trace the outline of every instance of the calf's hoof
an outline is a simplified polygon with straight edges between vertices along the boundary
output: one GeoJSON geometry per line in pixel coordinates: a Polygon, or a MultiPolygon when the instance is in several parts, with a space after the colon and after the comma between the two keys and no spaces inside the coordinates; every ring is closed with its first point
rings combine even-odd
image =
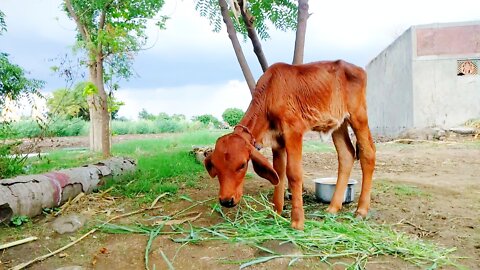
{"type": "Polygon", "coordinates": [[[368,214],[368,210],[362,209],[357,209],[355,213],[355,217],[358,219],[364,219],[366,218],[368,214]]]}
{"type": "Polygon", "coordinates": [[[284,207],[282,206],[274,206],[274,210],[278,215],[282,215],[282,213],[284,209],[284,207]]]}
{"type": "Polygon", "coordinates": [[[304,222],[302,221],[292,221],[291,226],[293,229],[300,230],[304,230],[304,222]]]}
{"type": "Polygon", "coordinates": [[[326,208],[326,212],[333,214],[335,214],[339,212],[341,208],[341,205],[340,207],[336,206],[329,205],[327,209],[326,208]]]}

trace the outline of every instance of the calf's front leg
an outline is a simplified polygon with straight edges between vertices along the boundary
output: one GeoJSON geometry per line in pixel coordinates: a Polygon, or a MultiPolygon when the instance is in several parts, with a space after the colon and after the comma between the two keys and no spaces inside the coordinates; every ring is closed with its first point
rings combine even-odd
{"type": "Polygon", "coordinates": [[[302,157],[302,134],[296,133],[294,134],[289,134],[286,138],[287,165],[286,172],[287,175],[289,188],[292,194],[292,201],[291,224],[292,228],[299,230],[304,230],[304,218],[303,199],[302,194],[303,180],[302,157]]]}
{"type": "Polygon", "coordinates": [[[280,215],[282,213],[284,204],[285,183],[286,173],[286,152],[284,147],[276,149],[272,149],[273,155],[273,166],[279,177],[279,183],[275,186],[274,191],[273,198],[274,208],[276,212],[280,215]]]}

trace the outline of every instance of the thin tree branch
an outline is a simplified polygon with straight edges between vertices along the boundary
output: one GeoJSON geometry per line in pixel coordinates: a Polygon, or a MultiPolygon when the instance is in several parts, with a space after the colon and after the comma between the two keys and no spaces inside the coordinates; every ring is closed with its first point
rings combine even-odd
{"type": "Polygon", "coordinates": [[[245,4],[242,0],[240,0],[239,3],[242,17],[244,22],[246,26],[248,35],[252,43],[253,48],[259,62],[262,68],[263,72],[265,72],[269,66],[264,53],[262,47],[260,40],[254,27],[254,22],[255,18],[251,15],[247,8],[243,8],[245,4]]]}
{"type": "Polygon", "coordinates": [[[97,54],[101,52],[102,50],[102,42],[100,38],[102,30],[103,31],[104,31],[106,15],[107,10],[110,3],[107,3],[104,7],[101,14],[100,15],[99,24],[98,22],[98,27],[97,42],[98,42],[97,46],[97,50],[98,50],[97,54]]]}
{"type": "Polygon", "coordinates": [[[87,30],[81,22],[80,19],[75,12],[72,5],[70,0],[65,0],[64,2],[69,13],[72,18],[73,18],[82,37],[86,42],[91,42],[90,37],[87,30]]]}
{"type": "Polygon", "coordinates": [[[219,5],[220,7],[223,20],[227,28],[227,32],[230,39],[239,63],[249,88],[252,96],[254,92],[255,88],[255,79],[254,79],[243,52],[234,27],[233,22],[232,22],[228,12],[228,8],[227,4],[225,0],[218,0],[219,5]]]}

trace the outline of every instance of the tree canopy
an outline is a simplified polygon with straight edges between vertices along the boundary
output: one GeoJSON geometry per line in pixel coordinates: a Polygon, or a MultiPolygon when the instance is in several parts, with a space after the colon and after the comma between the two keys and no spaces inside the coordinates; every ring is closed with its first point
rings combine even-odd
{"type": "MultiPolygon", "coordinates": [[[[0,52],[0,107],[3,107],[5,101],[8,96],[11,100],[16,100],[23,96],[27,96],[30,94],[34,94],[38,96],[42,96],[38,90],[44,86],[45,82],[40,80],[27,78],[26,74],[27,72],[21,67],[15,64],[11,63],[8,57],[7,53],[0,52]]],[[[5,21],[5,15],[0,9],[0,35],[2,35],[7,29],[5,21]]]]}
{"type": "MultiPolygon", "coordinates": [[[[39,88],[43,87],[44,83],[43,81],[34,79],[29,79],[25,76],[26,72],[19,66],[10,62],[8,58],[8,54],[0,52],[0,107],[3,107],[5,101],[8,96],[11,100],[16,100],[24,95],[33,94],[40,96],[39,88]]],[[[0,36],[7,30],[5,20],[5,15],[0,9],[0,36]]]]}
{"type": "MultiPolygon", "coordinates": [[[[147,19],[152,19],[159,11],[164,4],[164,0],[147,0],[125,1],[103,0],[65,0],[64,4],[64,9],[67,15],[83,27],[78,29],[77,38],[77,47],[86,50],[90,61],[93,61],[98,54],[101,53],[105,66],[105,70],[104,79],[106,83],[111,80],[116,76],[127,79],[134,74],[131,69],[134,53],[138,52],[146,43],[147,37],[145,32],[147,23],[147,19]]],[[[156,20],[156,25],[161,29],[165,29],[165,23],[168,17],[164,16],[159,16],[156,20]]]]}
{"type": "Polygon", "coordinates": [[[8,54],[4,53],[0,53],[0,107],[4,105],[4,102],[7,96],[12,100],[16,100],[23,96],[26,96],[30,94],[41,96],[40,92],[38,90],[43,87],[44,83],[43,81],[35,79],[30,79],[26,77],[26,73],[23,68],[17,65],[10,62],[8,58],[8,54]]]}
{"type": "Polygon", "coordinates": [[[197,121],[202,123],[206,125],[212,124],[213,126],[218,128],[219,127],[221,126],[221,122],[215,117],[213,115],[207,114],[203,114],[205,115],[201,115],[192,117],[192,121],[197,121]]]}
{"type": "Polygon", "coordinates": [[[235,108],[229,108],[225,110],[222,115],[223,120],[227,123],[232,127],[238,124],[244,115],[244,113],[241,109],[235,108]]]}

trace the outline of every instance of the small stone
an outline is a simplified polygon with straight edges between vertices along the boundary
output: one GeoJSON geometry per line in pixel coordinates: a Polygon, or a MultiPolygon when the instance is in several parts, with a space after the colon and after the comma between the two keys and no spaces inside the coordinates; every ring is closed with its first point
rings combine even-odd
{"type": "Polygon", "coordinates": [[[73,214],[71,215],[63,216],[59,217],[53,221],[52,226],[53,230],[58,233],[61,234],[74,232],[81,228],[84,225],[85,221],[85,217],[78,215],[73,214]]]}
{"type": "Polygon", "coordinates": [[[461,127],[456,127],[450,128],[450,132],[451,131],[458,134],[467,135],[475,134],[476,133],[476,129],[472,127],[460,126],[461,127]]]}

